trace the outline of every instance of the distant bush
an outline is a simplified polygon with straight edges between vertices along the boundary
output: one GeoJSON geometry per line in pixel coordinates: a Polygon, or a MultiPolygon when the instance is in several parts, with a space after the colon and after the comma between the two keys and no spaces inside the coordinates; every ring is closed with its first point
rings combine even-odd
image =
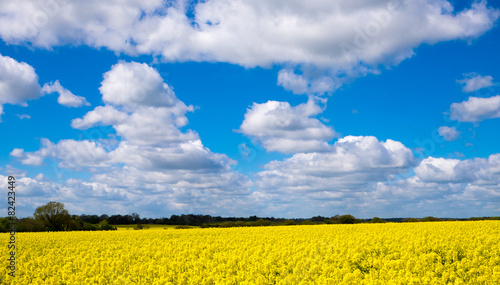
{"type": "Polygon", "coordinates": [[[412,222],[419,222],[419,220],[415,218],[407,218],[402,221],[403,222],[409,223],[412,222]]]}
{"type": "Polygon", "coordinates": [[[136,224],[138,225],[135,225],[133,229],[136,230],[148,229],[149,227],[150,226],[145,226],[141,224],[136,224]]]}
{"type": "Polygon", "coordinates": [[[425,217],[419,220],[422,222],[428,222],[437,221],[441,221],[441,219],[435,217],[429,216],[427,217],[425,217]]]}
{"type": "Polygon", "coordinates": [[[257,225],[255,226],[269,226],[271,225],[271,221],[262,219],[259,219],[255,222],[253,222],[257,225]]]}
{"type": "Polygon", "coordinates": [[[87,222],[83,222],[81,228],[81,230],[88,231],[94,231],[98,229],[97,226],[96,226],[92,224],[87,222]]]}
{"type": "Polygon", "coordinates": [[[225,221],[227,222],[222,222],[224,223],[220,224],[220,227],[233,227],[235,226],[235,222],[229,221],[225,221]]]}
{"type": "Polygon", "coordinates": [[[339,221],[340,216],[338,215],[334,215],[336,216],[332,216],[331,218],[325,220],[325,223],[328,224],[337,224],[341,223],[339,221]]]}
{"type": "Polygon", "coordinates": [[[473,221],[488,220],[500,220],[500,217],[472,217],[467,220],[473,221]]]}
{"type": "Polygon", "coordinates": [[[322,223],[328,218],[326,218],[322,216],[315,216],[310,219],[313,222],[317,222],[322,223]]]}
{"type": "Polygon", "coordinates": [[[372,223],[385,223],[386,221],[378,217],[373,217],[371,221],[369,222],[372,223]]]}
{"type": "MultiPolygon", "coordinates": [[[[117,228],[112,226],[113,225],[110,225],[106,220],[102,220],[104,221],[99,222],[98,227],[100,230],[117,230],[117,228]]],[[[141,226],[144,228],[142,225],[141,226]]]]}
{"type": "Polygon", "coordinates": [[[351,215],[343,215],[339,217],[339,223],[342,224],[352,224],[360,222],[353,216],[351,215]]]}
{"type": "MultiPolygon", "coordinates": [[[[255,221],[246,221],[248,222],[240,221],[234,221],[236,222],[231,221],[227,221],[220,224],[219,227],[246,227],[265,226],[269,226],[272,224],[271,221],[263,219],[259,219],[255,221]]],[[[214,226],[209,226],[212,227],[214,226]]]]}

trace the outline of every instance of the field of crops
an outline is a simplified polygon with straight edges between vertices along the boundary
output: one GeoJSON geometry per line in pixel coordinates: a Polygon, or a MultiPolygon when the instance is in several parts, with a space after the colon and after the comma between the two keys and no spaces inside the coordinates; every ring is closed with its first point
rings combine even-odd
{"type": "MultiPolygon", "coordinates": [[[[246,228],[172,229],[128,230],[105,232],[17,233],[16,240],[18,248],[16,275],[15,279],[9,276],[5,265],[1,267],[0,284],[7,284],[447,284],[500,284],[500,221],[477,221],[473,222],[444,222],[422,223],[291,226],[246,228]]],[[[1,234],[6,246],[1,246],[3,262],[7,265],[8,250],[6,245],[9,234],[1,234]]]]}

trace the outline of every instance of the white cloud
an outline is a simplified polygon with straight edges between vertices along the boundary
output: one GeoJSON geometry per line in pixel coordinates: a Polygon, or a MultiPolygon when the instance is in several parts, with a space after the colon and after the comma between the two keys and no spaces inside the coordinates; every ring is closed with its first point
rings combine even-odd
{"type": "Polygon", "coordinates": [[[477,122],[482,121],[487,119],[500,118],[500,94],[492,97],[487,98],[471,97],[466,101],[459,103],[453,103],[450,108],[450,119],[465,122],[477,122]]]}
{"type": "MultiPolygon", "coordinates": [[[[359,160],[347,159],[340,156],[328,156],[323,159],[318,156],[300,154],[286,160],[267,165],[268,170],[259,173],[257,177],[258,189],[252,196],[256,201],[252,203],[265,205],[259,210],[269,215],[277,215],[302,213],[302,216],[322,215],[327,216],[350,213],[358,217],[371,217],[375,216],[390,217],[422,217],[430,215],[440,217],[458,217],[485,216],[499,213],[498,204],[500,200],[500,154],[495,154],[486,159],[456,160],[430,157],[422,161],[415,169],[415,176],[397,175],[406,169],[411,171],[411,166],[397,170],[392,170],[359,160]],[[349,165],[346,160],[354,167],[343,170],[341,165],[349,165]],[[335,166],[335,157],[338,161],[339,167],[335,166]]],[[[357,151],[361,157],[364,152],[354,148],[344,147],[344,157],[353,156],[357,151]]],[[[373,139],[352,138],[357,141],[372,141],[367,151],[377,144],[373,139]]]]}
{"type": "MultiPolygon", "coordinates": [[[[433,2],[411,1],[379,1],[364,5],[359,5],[349,1],[334,2],[321,0],[305,2],[301,1],[290,1],[284,6],[282,2],[264,0],[248,2],[242,1],[217,0],[200,3],[195,7],[195,20],[199,26],[198,30],[190,32],[185,48],[164,54],[167,59],[177,59],[188,56],[200,59],[209,58],[213,60],[236,63],[247,66],[262,65],[278,62],[312,63],[318,66],[334,66],[338,69],[343,69],[351,64],[346,58],[340,44],[347,43],[363,51],[354,55],[356,64],[360,61],[375,64],[387,61],[387,55],[392,55],[393,59],[404,58],[411,54],[413,48],[424,42],[433,43],[446,40],[479,36],[492,27],[494,22],[498,17],[498,12],[487,8],[485,1],[476,3],[468,10],[453,14],[451,4],[446,1],[433,2]],[[357,37],[369,38],[362,44],[356,44],[357,37]],[[413,31],[417,25],[419,30],[413,31]]],[[[164,42],[169,43],[173,37],[168,28],[160,34],[167,37],[164,42]]],[[[151,42],[159,39],[149,39],[144,46],[153,46],[151,42]]]]}
{"type": "MultiPolygon", "coordinates": [[[[57,159],[60,167],[71,167],[79,164],[97,167],[90,181],[70,179],[53,182],[44,177],[26,178],[18,183],[30,194],[24,201],[28,207],[22,207],[26,215],[31,214],[35,207],[54,199],[64,201],[71,213],[102,213],[101,207],[112,204],[105,213],[112,214],[127,212],[132,207],[144,216],[156,216],[160,213],[191,213],[241,215],[256,213],[263,215],[288,216],[334,215],[340,213],[351,213],[357,215],[366,215],[358,209],[368,209],[368,215],[376,211],[377,204],[363,205],[370,192],[375,190],[374,183],[394,179],[394,175],[408,170],[415,162],[410,150],[398,142],[392,141],[381,142],[372,137],[346,137],[338,141],[330,153],[295,154],[292,158],[280,162],[276,161],[266,165],[267,170],[257,174],[257,190],[251,193],[250,188],[253,184],[247,177],[231,169],[232,162],[224,155],[212,153],[198,142],[180,144],[162,148],[134,145],[124,141],[115,149],[102,156],[87,157],[85,150],[79,150],[88,142],[62,141],[56,144],[46,141],[43,148],[35,153],[48,159],[57,159]],[[104,161],[111,165],[96,165],[100,161],[104,161]]],[[[24,157],[27,153],[15,149],[11,154],[24,157]]]]}
{"type": "Polygon", "coordinates": [[[72,107],[91,106],[84,97],[79,96],[75,95],[70,91],[62,86],[61,85],[58,80],[54,82],[44,84],[41,90],[42,94],[48,94],[56,92],[59,94],[58,103],[64,106],[68,107],[72,107]]]}
{"type": "MultiPolygon", "coordinates": [[[[225,155],[213,153],[203,145],[196,132],[178,130],[187,124],[186,113],[194,109],[177,99],[171,87],[165,84],[157,72],[142,63],[119,63],[106,73],[100,89],[104,104],[71,123],[74,128],[86,129],[101,125],[112,125],[121,141],[117,147],[105,142],[65,140],[54,143],[44,139],[40,151],[27,152],[15,148],[10,154],[25,164],[40,165],[49,159],[57,160],[59,167],[77,170],[82,167],[97,168],[90,182],[73,179],[53,183],[41,176],[21,180],[28,193],[38,193],[49,199],[64,199],[75,210],[88,212],[88,205],[96,205],[91,211],[100,212],[104,203],[111,205],[110,213],[127,211],[133,204],[146,213],[156,213],[155,209],[184,212],[199,209],[203,214],[218,208],[233,214],[245,209],[244,215],[260,207],[275,213],[291,213],[295,207],[332,213],[358,208],[374,209],[395,206],[419,208],[418,202],[395,204],[392,199],[420,197],[445,197],[437,203],[422,201],[425,209],[436,209],[440,204],[457,202],[460,207],[473,206],[481,199],[498,197],[499,156],[492,156],[487,160],[462,161],[429,159],[419,165],[416,177],[399,179],[398,175],[410,169],[416,163],[410,150],[400,143],[390,140],[383,143],[372,137],[346,137],[331,145],[326,142],[334,137],[334,130],[313,118],[323,110],[313,101],[293,107],[287,103],[271,101],[263,104],[255,104],[248,110],[240,130],[261,143],[268,149],[287,153],[320,151],[324,153],[299,153],[283,161],[270,162],[257,176],[258,190],[250,194],[251,180],[231,168],[235,163],[225,155]],[[112,204],[104,198],[121,202],[112,204]],[[279,190],[289,195],[278,195],[279,190]]],[[[246,1],[212,0],[197,3],[194,8],[194,19],[187,19],[183,0],[176,3],[160,1],[49,1],[20,0],[14,3],[0,2],[0,36],[7,44],[24,44],[48,49],[68,44],[107,48],[118,53],[161,55],[165,61],[192,61],[228,62],[248,67],[278,64],[285,68],[278,73],[278,84],[295,93],[319,94],[337,89],[346,77],[354,77],[377,71],[381,65],[394,65],[414,54],[414,49],[424,43],[432,44],[444,41],[475,39],[492,28],[499,15],[499,11],[487,7],[486,1],[475,2],[470,9],[455,12],[449,1],[391,1],[387,0],[358,2],[343,0],[334,2],[321,0],[284,2],[269,0],[246,1]],[[56,3],[51,8],[45,3],[56,3]]],[[[32,67],[1,56],[0,69],[13,66],[17,73],[0,72],[0,82],[17,92],[15,96],[0,88],[0,115],[4,104],[22,104],[41,95],[38,79],[32,67]],[[18,75],[34,75],[31,79],[18,75]]],[[[495,97],[483,99],[472,97],[469,101],[452,105],[452,118],[465,121],[477,121],[498,116],[497,109],[488,109],[495,97]]],[[[27,197],[26,203],[37,205],[45,202],[27,197]]]]}
{"type": "Polygon", "coordinates": [[[18,44],[29,42],[36,46],[47,48],[67,44],[84,44],[96,47],[107,47],[112,50],[121,51],[128,50],[129,40],[133,34],[135,25],[137,25],[143,13],[150,15],[156,8],[160,8],[163,1],[159,0],[123,1],[112,0],[105,3],[97,0],[85,1],[49,1],[21,0],[14,5],[8,2],[0,2],[0,10],[4,12],[0,18],[0,35],[6,42],[18,44]]]}
{"type": "Polygon", "coordinates": [[[260,211],[268,215],[295,215],[299,212],[301,216],[324,215],[330,216],[349,213],[359,216],[379,215],[385,213],[378,208],[384,203],[372,203],[372,194],[378,182],[392,181],[397,179],[397,175],[408,172],[417,162],[411,151],[399,142],[391,140],[385,142],[379,141],[374,137],[360,137],[348,136],[338,140],[329,152],[321,153],[300,153],[282,161],[274,161],[265,165],[266,170],[259,172],[255,178],[257,189],[253,196],[258,202],[264,205],[260,211]]]}
{"type": "Polygon", "coordinates": [[[463,85],[462,90],[463,92],[467,92],[468,93],[476,91],[483,88],[489,87],[494,85],[493,81],[492,83],[493,78],[490,76],[483,76],[473,73],[467,73],[469,74],[464,74],[465,78],[461,80],[457,80],[457,82],[463,85]]]}
{"type": "Polygon", "coordinates": [[[98,106],[93,110],[89,112],[81,119],[79,118],[72,120],[71,127],[78,129],[87,129],[92,127],[96,125],[113,125],[118,124],[124,121],[129,117],[126,113],[117,110],[112,106],[106,105],[108,106],[98,106]]]}
{"type": "Polygon", "coordinates": [[[377,183],[376,190],[370,194],[370,201],[375,204],[380,203],[386,205],[388,213],[397,213],[403,211],[408,214],[418,217],[430,215],[444,217],[463,217],[491,215],[492,211],[499,211],[497,206],[500,201],[500,193],[499,162],[500,154],[494,154],[486,159],[477,158],[465,160],[447,159],[430,157],[424,160],[415,169],[416,176],[405,179],[401,179],[394,181],[377,183]]]}
{"type": "Polygon", "coordinates": [[[342,81],[338,79],[334,81],[335,80],[328,76],[322,76],[312,79],[303,75],[299,75],[295,74],[292,70],[288,69],[281,69],[278,74],[278,85],[282,85],[285,90],[291,91],[295,94],[316,94],[320,95],[327,92],[333,91],[340,86],[342,81]]]}
{"type": "Polygon", "coordinates": [[[72,126],[79,129],[86,129],[98,125],[112,125],[118,135],[132,143],[142,145],[161,145],[198,139],[198,135],[194,132],[190,130],[184,133],[177,129],[187,123],[187,118],[183,115],[181,110],[190,110],[182,102],[176,108],[150,107],[139,107],[132,112],[127,112],[119,111],[114,107],[108,105],[94,110],[88,113],[81,119],[76,119],[72,121],[72,126]],[[115,117],[109,116],[115,114],[115,117]]]}
{"type": "Polygon", "coordinates": [[[193,111],[193,106],[187,106],[176,97],[171,87],[164,83],[158,72],[148,65],[134,62],[120,62],[112,67],[110,71],[106,72],[100,88],[105,106],[100,106],[89,112],[81,119],[73,119],[72,124],[73,128],[84,129],[99,125],[112,125],[119,136],[134,144],[144,145],[176,143],[199,139],[194,131],[181,132],[178,128],[187,125],[186,112],[193,111]]]}
{"type": "Polygon", "coordinates": [[[177,98],[171,88],[163,82],[157,71],[145,64],[120,62],[105,74],[100,90],[103,96],[104,106],[99,106],[79,119],[73,120],[72,126],[81,130],[101,125],[111,125],[119,136],[116,140],[62,140],[56,143],[43,139],[41,148],[34,152],[25,152],[21,149],[14,149],[10,155],[18,158],[23,164],[38,165],[45,163],[56,169],[60,181],[51,185],[57,195],[69,202],[74,209],[87,212],[85,205],[91,202],[99,204],[104,200],[121,201],[109,211],[124,211],[128,204],[141,209],[144,214],[158,215],[156,211],[184,212],[215,213],[215,209],[229,209],[238,212],[243,200],[235,204],[234,199],[242,199],[250,194],[250,188],[253,184],[248,177],[232,169],[236,162],[223,154],[214,153],[204,146],[196,133],[190,130],[183,132],[179,129],[187,124],[186,112],[193,110],[192,106],[187,106],[177,98]],[[88,182],[70,178],[65,181],[63,175],[67,172],[71,178],[72,171],[84,171],[93,174],[88,182]]]}
{"type": "Polygon", "coordinates": [[[203,146],[199,139],[194,141],[188,141],[177,144],[174,144],[169,147],[156,147],[132,145],[127,142],[122,142],[117,149],[113,150],[110,154],[113,162],[122,163],[133,166],[139,169],[148,170],[159,170],[163,169],[168,170],[221,170],[236,163],[224,155],[210,152],[210,150],[203,146]]]}
{"type": "Polygon", "coordinates": [[[24,151],[23,149],[16,148],[12,150],[10,154],[12,156],[17,157],[21,157],[23,155],[24,151]]]}
{"type": "MultiPolygon", "coordinates": [[[[194,19],[188,18],[186,1],[165,2],[160,0],[138,1],[76,1],[52,2],[52,6],[32,0],[20,0],[14,5],[7,2],[0,3],[0,37],[9,44],[27,44],[47,48],[69,44],[82,44],[98,48],[104,47],[119,53],[136,54],[159,54],[166,61],[213,61],[233,63],[248,67],[281,64],[306,67],[311,65],[328,71],[330,78],[341,78],[346,75],[354,77],[375,71],[381,65],[393,65],[413,55],[413,49],[424,43],[431,44],[458,39],[467,40],[478,37],[493,27],[499,16],[499,11],[488,7],[486,1],[474,2],[471,7],[462,11],[454,11],[451,3],[447,1],[393,0],[369,1],[361,5],[350,0],[332,1],[321,0],[297,1],[259,0],[255,1],[211,0],[194,4],[194,19]]],[[[336,88],[338,84],[322,75],[318,77],[311,75],[306,76],[312,89],[336,88]]]]}
{"type": "Polygon", "coordinates": [[[457,140],[461,133],[462,132],[457,131],[455,127],[450,127],[452,128],[445,126],[441,126],[438,130],[439,135],[440,135],[447,141],[452,141],[457,140]]]}
{"type": "MultiPolygon", "coordinates": [[[[26,195],[19,215],[31,215],[35,207],[52,200],[64,201],[71,213],[102,213],[102,207],[106,207],[106,214],[122,214],[133,210],[151,218],[169,214],[193,213],[246,216],[255,213],[265,216],[292,217],[310,217],[316,215],[330,216],[349,213],[359,217],[421,217],[430,215],[440,217],[458,217],[485,216],[497,213],[500,200],[500,154],[491,155],[488,159],[458,160],[431,158],[421,163],[419,167],[428,169],[430,165],[443,171],[430,170],[407,178],[395,175],[411,168],[414,162],[409,163],[405,148],[400,148],[402,154],[397,154],[397,147],[391,147],[371,137],[347,137],[336,155],[323,159],[319,156],[296,155],[290,159],[277,163],[281,167],[272,167],[258,174],[256,192],[249,192],[252,182],[240,173],[232,171],[171,169],[167,170],[142,170],[129,165],[94,174],[92,181],[70,179],[53,182],[43,176],[38,175],[32,178],[19,176],[17,185],[23,188],[26,195]],[[377,151],[380,145],[402,159],[393,161],[388,168],[388,159],[381,159],[384,155],[377,151]],[[459,172],[470,172],[467,180],[459,179],[459,172]],[[300,183],[300,176],[310,178],[310,182],[300,183]],[[350,168],[343,170],[342,161],[347,161],[350,168]],[[365,153],[369,155],[369,162],[362,161],[365,153]],[[331,158],[339,158],[341,162],[332,161],[331,158]],[[281,176],[290,173],[286,178],[281,176]]],[[[0,187],[8,180],[0,175],[0,187]]]]}
{"type": "MultiPolygon", "coordinates": [[[[7,56],[0,55],[0,117],[3,113],[3,105],[8,104],[27,106],[27,101],[37,99],[46,94],[55,92],[59,93],[58,102],[59,104],[70,107],[78,107],[84,105],[88,106],[89,104],[84,97],[74,95],[68,90],[61,86],[58,80],[53,83],[45,84],[42,89],[38,82],[38,76],[32,66],[24,62],[19,62],[7,56]]],[[[27,114],[17,115],[21,119],[27,119],[32,118],[27,114]]]]}
{"type": "Polygon", "coordinates": [[[133,108],[140,106],[165,107],[172,107],[179,102],[170,86],[164,83],[158,72],[151,67],[144,63],[130,62],[120,62],[112,67],[112,69],[104,74],[104,78],[99,89],[102,95],[103,101],[108,104],[133,108]]]}
{"type": "Polygon", "coordinates": [[[376,189],[368,195],[366,201],[375,206],[366,205],[371,209],[375,209],[377,214],[387,216],[401,216],[403,212],[405,216],[418,217],[430,216],[441,217],[457,217],[488,216],[498,211],[497,205],[500,200],[499,183],[491,185],[481,185],[480,182],[468,183],[439,183],[425,182],[416,177],[411,177],[391,182],[381,182],[377,184],[376,189]]]}
{"type": "MultiPolygon", "coordinates": [[[[246,204],[249,194],[246,190],[249,186],[243,176],[235,172],[228,172],[221,176],[216,174],[208,175],[201,173],[191,174],[198,177],[197,185],[194,181],[193,177],[181,176],[187,174],[180,172],[144,172],[126,168],[119,176],[112,175],[110,176],[102,175],[94,179],[103,181],[85,181],[78,179],[61,180],[56,182],[39,175],[32,178],[17,176],[16,185],[23,189],[23,198],[20,202],[19,216],[31,216],[36,208],[50,201],[62,201],[71,214],[91,213],[100,214],[120,214],[134,212],[138,212],[144,217],[162,217],[172,214],[190,213],[201,214],[220,214],[222,210],[231,213],[239,213],[240,216],[247,213],[241,210],[249,207],[246,204]]],[[[7,188],[5,176],[0,175],[0,186],[7,188]]]]}
{"type": "Polygon", "coordinates": [[[411,151],[399,142],[391,140],[380,142],[374,137],[360,137],[348,136],[338,140],[329,152],[321,153],[300,153],[282,161],[272,161],[265,166],[266,170],[257,174],[257,184],[263,192],[280,192],[291,193],[296,192],[305,193],[313,191],[324,191],[338,193],[354,191],[362,191],[368,182],[386,180],[392,175],[407,171],[416,161],[411,151]]]}
{"type": "Polygon", "coordinates": [[[492,154],[494,155],[490,155],[488,161],[489,171],[494,174],[500,174],[500,154],[492,154]]]}
{"type": "Polygon", "coordinates": [[[109,156],[105,149],[97,143],[92,141],[61,140],[56,145],[47,139],[41,139],[42,146],[40,150],[33,152],[25,152],[21,149],[14,149],[11,153],[11,155],[19,158],[24,165],[42,165],[45,158],[54,158],[60,161],[59,167],[79,170],[83,167],[99,167],[108,166],[109,156]]]}
{"type": "Polygon", "coordinates": [[[18,118],[19,116],[19,119],[23,120],[21,119],[31,119],[31,116],[27,114],[17,114],[18,118]]]}
{"type": "Polygon", "coordinates": [[[0,53],[0,117],[3,113],[3,105],[8,104],[22,105],[26,107],[26,101],[40,98],[40,86],[38,83],[38,76],[35,72],[34,68],[26,63],[17,61],[7,56],[2,56],[0,53]]]}
{"type": "Polygon", "coordinates": [[[293,107],[287,102],[268,101],[268,102],[261,104],[254,103],[251,108],[247,109],[244,120],[240,127],[239,131],[255,139],[262,144],[265,149],[269,151],[276,151],[284,153],[309,152],[318,151],[328,151],[330,147],[327,142],[332,139],[335,133],[333,129],[325,125],[313,117],[319,114],[323,111],[314,98],[310,97],[307,103],[293,107]]]}
{"type": "Polygon", "coordinates": [[[428,157],[421,162],[414,170],[416,175],[423,181],[427,182],[446,183],[462,183],[466,182],[495,181],[499,179],[494,175],[498,172],[499,158],[499,154],[494,154],[487,159],[479,158],[463,160],[428,157]]]}
{"type": "Polygon", "coordinates": [[[451,182],[449,181],[458,182],[463,178],[457,175],[455,171],[455,167],[459,164],[460,160],[455,159],[451,159],[437,158],[430,157],[423,160],[414,170],[417,176],[421,179],[428,182],[451,182]]]}
{"type": "Polygon", "coordinates": [[[302,76],[295,74],[293,71],[284,69],[279,71],[278,76],[278,85],[282,85],[285,90],[293,91],[293,93],[298,94],[302,94],[309,93],[308,88],[308,81],[302,76]]]}

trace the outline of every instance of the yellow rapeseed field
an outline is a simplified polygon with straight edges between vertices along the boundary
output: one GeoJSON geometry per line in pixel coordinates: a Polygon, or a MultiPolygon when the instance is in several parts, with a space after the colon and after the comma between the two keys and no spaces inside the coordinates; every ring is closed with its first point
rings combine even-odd
{"type": "Polygon", "coordinates": [[[325,225],[211,229],[185,229],[131,230],[102,232],[17,233],[16,240],[18,248],[16,278],[8,276],[7,262],[8,252],[7,245],[8,234],[0,234],[6,245],[1,247],[3,263],[0,284],[500,284],[500,221],[477,221],[473,222],[439,222],[392,224],[325,225]]]}

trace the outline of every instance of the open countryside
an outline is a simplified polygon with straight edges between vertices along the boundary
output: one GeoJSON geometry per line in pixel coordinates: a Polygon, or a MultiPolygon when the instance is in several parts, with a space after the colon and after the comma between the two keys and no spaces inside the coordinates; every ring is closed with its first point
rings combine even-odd
{"type": "MultiPolygon", "coordinates": [[[[18,275],[14,281],[8,278],[6,269],[2,268],[0,283],[5,284],[496,284],[500,283],[500,221],[455,221],[448,222],[395,223],[340,225],[304,225],[296,226],[180,229],[155,227],[145,230],[19,233],[18,275]]],[[[2,256],[6,256],[7,247],[2,247],[2,256]]],[[[1,237],[5,240],[7,234],[3,233],[1,237]]]]}
{"type": "Polygon", "coordinates": [[[500,0],[4,0],[0,0],[0,194],[0,285],[79,285],[83,284],[194,285],[277,285],[335,284],[410,285],[500,285],[500,0]]]}

